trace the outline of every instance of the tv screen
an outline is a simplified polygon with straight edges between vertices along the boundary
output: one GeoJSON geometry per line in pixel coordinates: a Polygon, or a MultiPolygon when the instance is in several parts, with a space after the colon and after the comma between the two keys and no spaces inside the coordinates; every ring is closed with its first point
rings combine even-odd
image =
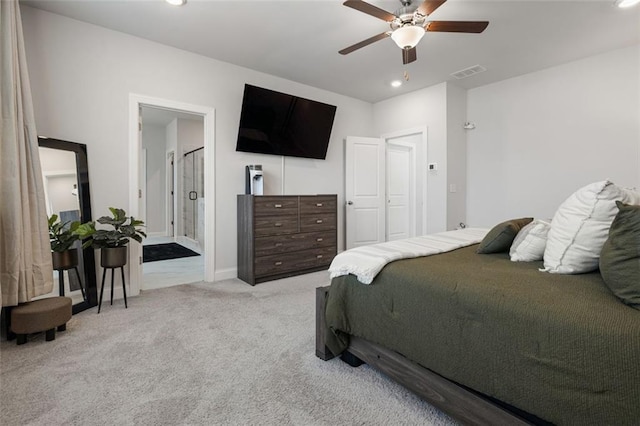
{"type": "Polygon", "coordinates": [[[236,151],[320,159],[325,159],[336,110],[335,106],[282,93],[246,84],[244,92],[236,151]]]}

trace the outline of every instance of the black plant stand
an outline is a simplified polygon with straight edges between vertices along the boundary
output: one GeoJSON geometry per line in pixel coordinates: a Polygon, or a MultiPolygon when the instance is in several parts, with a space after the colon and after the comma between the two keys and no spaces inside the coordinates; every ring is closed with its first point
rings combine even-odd
{"type": "Polygon", "coordinates": [[[58,273],[59,289],[59,295],[65,297],[64,282],[64,271],[73,269],[76,273],[78,280],[83,299],[83,300],[87,300],[85,295],[83,283],[78,270],[76,266],[71,267],[67,267],[56,269],[58,273]]]}
{"type": "Polygon", "coordinates": [[[98,313],[100,313],[101,305],[103,296],[104,286],[106,275],[106,270],[111,268],[111,286],[110,305],[113,305],[114,283],[114,276],[116,268],[120,268],[122,281],[123,291],[124,296],[125,308],[128,308],[127,303],[126,293],[125,280],[124,270],[123,266],[117,266],[113,267],[103,267],[103,271],[102,278],[101,288],[99,300],[99,306],[98,313]]]}

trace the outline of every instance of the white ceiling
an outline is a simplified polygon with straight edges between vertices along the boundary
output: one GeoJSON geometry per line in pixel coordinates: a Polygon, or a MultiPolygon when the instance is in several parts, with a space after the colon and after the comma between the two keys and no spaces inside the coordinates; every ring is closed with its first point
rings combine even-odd
{"type": "MultiPolygon", "coordinates": [[[[472,88],[610,50],[640,43],[640,5],[624,10],[613,6],[613,0],[561,1],[523,0],[449,0],[431,15],[431,20],[488,20],[490,24],[483,34],[427,33],[417,48],[418,61],[402,66],[401,52],[391,39],[382,40],[345,56],[338,54],[338,50],[390,29],[385,22],[347,7],[336,0],[241,1],[191,0],[183,7],[170,6],[162,0],[22,0],[21,3],[273,75],[371,102],[378,101],[446,81],[452,81],[463,88],[472,88]],[[458,81],[449,74],[477,64],[487,67],[487,71],[458,81]],[[410,80],[398,89],[391,88],[389,82],[402,78],[406,70],[410,80]]],[[[392,12],[400,6],[400,2],[372,0],[368,2],[392,12]]]]}

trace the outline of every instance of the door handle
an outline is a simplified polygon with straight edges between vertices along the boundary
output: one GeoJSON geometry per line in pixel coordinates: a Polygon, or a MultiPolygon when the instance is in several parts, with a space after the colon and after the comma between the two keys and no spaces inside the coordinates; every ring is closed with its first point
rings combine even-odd
{"type": "Polygon", "coordinates": [[[189,200],[196,200],[198,197],[197,192],[195,191],[190,191],[188,195],[189,200]]]}
{"type": "Polygon", "coordinates": [[[351,201],[347,201],[348,206],[349,205],[353,205],[353,202],[351,201]]]}

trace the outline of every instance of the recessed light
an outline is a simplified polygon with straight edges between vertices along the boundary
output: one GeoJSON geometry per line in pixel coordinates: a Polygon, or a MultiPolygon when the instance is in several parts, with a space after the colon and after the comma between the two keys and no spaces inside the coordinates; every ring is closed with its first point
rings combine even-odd
{"type": "Polygon", "coordinates": [[[614,4],[618,7],[621,8],[628,8],[633,6],[639,3],[640,1],[640,0],[616,0],[614,4]]]}
{"type": "Polygon", "coordinates": [[[392,87],[396,88],[401,86],[402,84],[403,83],[399,80],[395,80],[390,83],[392,87]]]}
{"type": "Polygon", "coordinates": [[[181,6],[185,4],[187,0],[164,0],[168,3],[175,6],[181,6]]]}

